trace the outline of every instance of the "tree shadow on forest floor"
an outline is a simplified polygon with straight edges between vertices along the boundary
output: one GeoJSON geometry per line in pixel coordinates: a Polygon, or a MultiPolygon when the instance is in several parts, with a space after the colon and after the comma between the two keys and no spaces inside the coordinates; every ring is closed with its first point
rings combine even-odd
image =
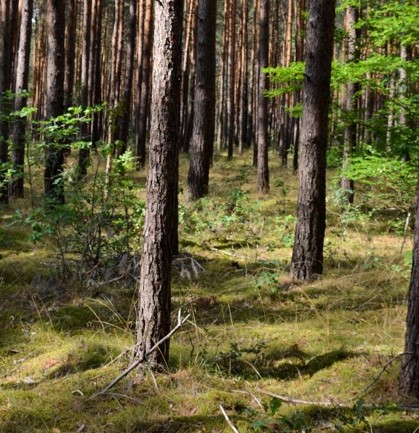
{"type": "Polygon", "coordinates": [[[292,380],[299,377],[308,376],[310,377],[322,370],[330,367],[334,364],[355,357],[361,356],[362,353],[340,349],[330,351],[321,355],[313,356],[302,350],[295,344],[285,349],[281,350],[276,349],[269,351],[259,347],[240,347],[235,343],[231,344],[230,351],[221,352],[208,362],[220,372],[232,376],[236,376],[246,380],[257,380],[271,378],[278,380],[292,380]]]}

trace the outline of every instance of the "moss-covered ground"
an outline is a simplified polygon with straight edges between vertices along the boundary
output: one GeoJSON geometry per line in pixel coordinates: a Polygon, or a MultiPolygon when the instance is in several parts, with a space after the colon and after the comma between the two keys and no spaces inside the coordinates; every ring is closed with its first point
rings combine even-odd
{"type": "MultiPolygon", "coordinates": [[[[397,382],[403,348],[406,307],[405,303],[410,273],[411,230],[407,234],[407,241],[390,215],[380,218],[359,208],[343,209],[337,204],[334,173],[329,173],[328,206],[324,275],[310,283],[295,283],[288,277],[295,224],[297,184],[296,174],[278,167],[277,156],[271,155],[271,193],[265,197],[256,194],[256,173],[250,162],[251,155],[243,155],[228,163],[224,155],[216,157],[212,166],[210,195],[196,203],[186,203],[187,160],[183,156],[181,164],[180,248],[183,256],[173,266],[173,324],[179,307],[191,318],[172,338],[170,362],[165,373],[140,377],[130,374],[107,393],[91,398],[129,365],[135,330],[135,284],[108,283],[94,290],[81,288],[76,280],[62,278],[54,245],[49,239],[35,244],[29,240],[30,228],[17,223],[11,224],[17,205],[0,210],[0,433],[77,432],[91,433],[176,432],[228,432],[233,430],[220,410],[221,404],[237,431],[413,433],[419,431],[419,413],[401,408],[402,396],[398,395],[397,382]],[[281,403],[274,395],[290,399],[281,403]]],[[[140,173],[139,185],[144,193],[144,173],[140,173]]],[[[18,206],[30,206],[23,200],[18,206]]]]}

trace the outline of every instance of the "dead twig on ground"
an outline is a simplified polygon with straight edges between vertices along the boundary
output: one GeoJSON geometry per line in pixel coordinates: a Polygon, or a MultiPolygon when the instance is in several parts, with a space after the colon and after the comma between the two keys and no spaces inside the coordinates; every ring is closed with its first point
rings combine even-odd
{"type": "Polygon", "coordinates": [[[239,432],[235,426],[233,424],[229,418],[223,406],[220,403],[219,407],[223,415],[226,420],[226,421],[229,426],[235,433],[239,433],[239,432]]]}
{"type": "Polygon", "coordinates": [[[381,377],[388,367],[392,365],[394,361],[403,356],[407,354],[409,354],[409,352],[404,352],[397,355],[392,358],[383,366],[381,371],[380,372],[368,386],[362,391],[360,395],[363,396],[381,377]]]}
{"type": "Polygon", "coordinates": [[[164,337],[160,340],[152,347],[139,359],[135,361],[125,370],[118,376],[108,384],[105,388],[91,396],[88,400],[89,400],[104,394],[114,387],[117,383],[125,377],[133,370],[140,365],[146,361],[147,357],[157,349],[162,343],[168,339],[187,321],[190,316],[189,314],[182,319],[181,310],[179,310],[178,315],[178,321],[175,327],[164,337]]]}

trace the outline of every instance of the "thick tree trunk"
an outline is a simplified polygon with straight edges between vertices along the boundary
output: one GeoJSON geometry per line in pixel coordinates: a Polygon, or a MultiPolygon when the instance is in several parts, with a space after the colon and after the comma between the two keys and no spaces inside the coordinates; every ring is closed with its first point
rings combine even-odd
{"type": "Polygon", "coordinates": [[[268,56],[269,56],[269,0],[260,0],[260,9],[259,54],[259,77],[258,100],[258,115],[257,132],[258,160],[257,164],[258,174],[258,192],[262,194],[268,194],[270,189],[269,182],[268,151],[268,102],[264,93],[267,88],[268,82],[267,75],[263,72],[263,68],[267,67],[269,62],[268,56]]]}
{"type": "Polygon", "coordinates": [[[419,181],[418,183],[417,194],[416,217],[414,237],[413,260],[410,284],[408,296],[408,307],[406,325],[404,356],[399,379],[399,391],[405,397],[413,397],[419,400],[419,347],[418,343],[419,339],[419,181]]]}
{"type": "Polygon", "coordinates": [[[197,49],[194,106],[194,121],[190,152],[190,165],[188,177],[188,187],[190,199],[194,200],[202,197],[208,193],[210,164],[213,152],[215,117],[215,53],[217,0],[200,0],[198,7],[197,40],[197,49]]]}
{"type": "Polygon", "coordinates": [[[312,0],[311,2],[307,27],[307,46],[303,106],[304,110],[300,143],[301,155],[299,174],[298,217],[293,251],[291,273],[294,278],[301,280],[308,280],[323,272],[323,250],[325,229],[326,205],[325,201],[326,189],[326,156],[328,133],[328,112],[330,92],[331,63],[332,59],[335,10],[335,0],[312,0]]]}
{"type": "MultiPolygon", "coordinates": [[[[64,109],[64,74],[65,58],[64,41],[65,15],[65,3],[61,0],[48,0],[47,7],[48,42],[47,75],[46,115],[47,119],[61,115],[64,109]]],[[[59,178],[63,170],[64,156],[63,144],[58,141],[48,137],[47,140],[44,180],[46,198],[50,205],[54,205],[64,203],[64,189],[63,180],[59,178]]]]}
{"type": "MultiPolygon", "coordinates": [[[[33,0],[21,0],[20,5],[20,18],[21,16],[19,43],[15,76],[16,75],[14,111],[19,111],[26,106],[27,98],[21,93],[28,88],[29,68],[32,22],[33,8],[33,0]]],[[[26,119],[17,117],[14,122],[12,134],[13,141],[12,150],[12,161],[15,174],[10,185],[9,195],[14,198],[23,197],[24,191],[24,167],[25,145],[25,139],[26,119]]]]}
{"type": "MultiPolygon", "coordinates": [[[[171,265],[173,248],[171,244],[173,225],[176,210],[174,205],[176,201],[178,173],[179,126],[180,104],[180,79],[182,24],[182,15],[183,7],[182,0],[167,0],[163,2],[155,2],[156,15],[153,49],[153,71],[149,168],[147,186],[147,209],[144,230],[144,243],[141,266],[141,275],[139,285],[139,300],[137,320],[137,344],[135,353],[136,359],[142,359],[144,355],[152,346],[170,331],[171,296],[171,265]]],[[[147,360],[151,368],[155,369],[163,366],[168,362],[169,348],[169,340],[166,340],[147,360]]]]}

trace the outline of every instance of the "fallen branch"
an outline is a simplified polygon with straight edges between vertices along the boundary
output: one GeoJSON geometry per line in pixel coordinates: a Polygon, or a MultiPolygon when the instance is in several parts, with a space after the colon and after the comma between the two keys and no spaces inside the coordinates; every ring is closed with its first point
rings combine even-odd
{"type": "Polygon", "coordinates": [[[220,403],[219,407],[223,415],[226,420],[227,423],[230,427],[235,433],[239,433],[239,432],[235,426],[233,424],[229,418],[222,405],[220,403]]]}
{"type": "Polygon", "coordinates": [[[141,364],[145,362],[148,356],[156,350],[162,343],[168,339],[187,321],[190,316],[189,314],[183,318],[181,316],[181,310],[179,310],[178,315],[178,321],[175,327],[165,336],[160,340],[152,347],[139,359],[135,361],[125,370],[118,376],[113,380],[103,389],[90,397],[88,400],[92,399],[107,392],[117,384],[121,380],[125,377],[133,370],[141,364]]]}
{"type": "Polygon", "coordinates": [[[279,399],[283,402],[291,404],[312,405],[327,407],[353,407],[351,406],[347,406],[339,403],[335,403],[331,401],[310,401],[298,399],[296,399],[289,397],[276,394],[264,390],[258,389],[257,391],[262,394],[268,395],[268,396],[279,399]]]}

